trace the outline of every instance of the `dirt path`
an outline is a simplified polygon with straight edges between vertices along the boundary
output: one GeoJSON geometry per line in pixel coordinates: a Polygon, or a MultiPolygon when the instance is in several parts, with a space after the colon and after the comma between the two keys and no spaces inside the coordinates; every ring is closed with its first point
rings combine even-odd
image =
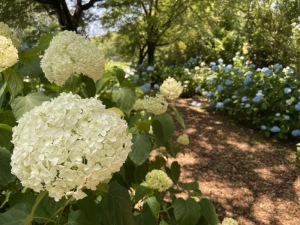
{"type": "Polygon", "coordinates": [[[187,181],[197,180],[204,195],[209,197],[214,203],[216,207],[218,215],[221,220],[225,217],[231,217],[237,220],[240,225],[300,225],[300,172],[295,163],[296,159],[295,144],[290,142],[280,143],[270,140],[266,141],[256,132],[251,129],[247,124],[243,124],[228,116],[210,113],[205,110],[187,105],[192,99],[181,99],[176,101],[176,106],[184,115],[186,123],[186,128],[185,133],[189,135],[191,144],[179,155],[179,161],[183,168],[183,171],[181,179],[187,181]]]}

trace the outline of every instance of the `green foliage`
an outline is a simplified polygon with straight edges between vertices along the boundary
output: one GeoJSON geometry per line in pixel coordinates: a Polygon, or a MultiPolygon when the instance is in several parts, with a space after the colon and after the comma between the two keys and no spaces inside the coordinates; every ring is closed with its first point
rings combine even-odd
{"type": "Polygon", "coordinates": [[[3,186],[4,186],[14,181],[15,181],[16,177],[14,176],[10,173],[11,169],[10,162],[11,153],[7,150],[4,148],[0,147],[0,187],[3,186]]]}

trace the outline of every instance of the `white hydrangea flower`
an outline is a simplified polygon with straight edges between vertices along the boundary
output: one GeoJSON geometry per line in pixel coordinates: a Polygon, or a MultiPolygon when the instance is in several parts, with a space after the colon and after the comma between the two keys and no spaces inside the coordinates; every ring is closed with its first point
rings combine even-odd
{"type": "Polygon", "coordinates": [[[177,142],[183,145],[187,145],[191,142],[189,142],[189,138],[188,135],[184,134],[183,134],[178,137],[177,142]]]}
{"type": "Polygon", "coordinates": [[[46,51],[41,61],[41,67],[47,79],[51,82],[53,82],[59,86],[63,86],[66,80],[73,75],[85,75],[91,78],[95,81],[101,78],[103,74],[104,70],[104,60],[98,48],[92,43],[88,40],[72,31],[63,31],[53,38],[50,43],[49,47],[46,51]]]}
{"type": "Polygon", "coordinates": [[[172,181],[164,171],[160,170],[153,170],[147,173],[145,182],[147,183],[150,188],[158,190],[160,192],[162,192],[168,189],[172,186],[172,181]]]}
{"type": "Polygon", "coordinates": [[[164,96],[170,98],[178,98],[181,94],[183,91],[183,85],[182,87],[181,82],[177,82],[174,78],[170,77],[168,77],[162,84],[160,87],[160,93],[164,96]]]}
{"type": "Polygon", "coordinates": [[[18,52],[17,50],[10,39],[0,35],[0,72],[1,72],[17,63],[18,61],[18,52]]]}
{"type": "Polygon", "coordinates": [[[145,110],[150,113],[153,113],[154,115],[158,115],[162,114],[166,112],[168,107],[168,103],[167,102],[162,95],[158,94],[157,93],[156,97],[145,96],[143,99],[138,99],[135,104],[134,107],[135,110],[145,110]]]}
{"type": "Polygon", "coordinates": [[[0,35],[5,37],[11,40],[13,44],[16,48],[18,48],[20,44],[19,45],[19,41],[15,34],[13,33],[9,27],[9,26],[2,22],[0,22],[0,35]]]}
{"type": "Polygon", "coordinates": [[[126,159],[132,145],[131,141],[132,135],[127,133],[127,123],[118,114],[111,110],[106,109],[102,102],[94,98],[86,99],[82,99],[77,95],[63,93],[58,97],[48,101],[26,113],[19,120],[17,126],[13,128],[13,136],[12,140],[14,148],[11,160],[12,174],[16,175],[20,180],[23,186],[30,188],[37,192],[45,190],[49,191],[49,196],[54,198],[57,201],[63,197],[71,196],[78,200],[86,196],[83,190],[85,188],[94,190],[100,182],[111,178],[112,174],[118,171],[126,159]]]}

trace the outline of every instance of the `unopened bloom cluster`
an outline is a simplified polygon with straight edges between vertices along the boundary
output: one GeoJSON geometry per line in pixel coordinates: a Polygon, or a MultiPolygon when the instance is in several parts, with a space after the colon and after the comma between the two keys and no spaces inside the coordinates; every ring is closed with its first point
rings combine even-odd
{"type": "Polygon", "coordinates": [[[168,189],[172,186],[172,181],[164,171],[160,170],[152,170],[152,171],[147,173],[145,182],[149,185],[150,188],[157,190],[160,192],[162,192],[168,189]]]}
{"type": "Polygon", "coordinates": [[[53,82],[59,86],[63,86],[66,80],[73,75],[85,75],[91,78],[95,81],[101,78],[103,74],[104,68],[104,61],[100,52],[95,45],[86,39],[82,36],[78,35],[74,32],[68,31],[63,31],[53,38],[41,61],[41,67],[47,79],[51,82],[53,82]]]}
{"type": "Polygon", "coordinates": [[[19,46],[19,41],[15,34],[13,33],[9,27],[9,26],[2,22],[0,22],[0,36],[3,36],[11,40],[11,41],[16,48],[20,47],[19,46]]]}
{"type": "Polygon", "coordinates": [[[189,143],[189,139],[188,135],[184,134],[183,134],[179,136],[177,140],[177,142],[183,145],[188,145],[189,143]]]}
{"type": "Polygon", "coordinates": [[[138,99],[135,104],[134,107],[135,110],[144,110],[150,113],[152,113],[156,115],[158,115],[162,114],[166,112],[168,107],[168,103],[167,102],[162,95],[158,94],[157,93],[156,97],[145,96],[143,99],[138,99]]]}
{"type": "Polygon", "coordinates": [[[0,35],[0,72],[1,72],[17,63],[18,61],[18,52],[17,50],[10,39],[0,35]]]}
{"type": "Polygon", "coordinates": [[[127,157],[131,148],[131,134],[127,134],[127,123],[118,114],[113,111],[106,109],[102,102],[94,98],[86,99],[82,99],[77,95],[63,93],[58,97],[48,101],[26,113],[19,120],[17,126],[13,128],[13,136],[12,140],[14,147],[11,161],[12,173],[19,178],[23,186],[30,188],[37,192],[45,190],[49,192],[49,196],[54,198],[57,201],[63,197],[71,196],[77,199],[83,199],[86,195],[83,191],[85,188],[94,190],[99,183],[105,180],[110,179],[113,173],[118,171],[127,157]]]}
{"type": "Polygon", "coordinates": [[[222,224],[219,225],[238,225],[238,222],[235,220],[231,218],[226,217],[226,218],[223,219],[222,224]]]}
{"type": "Polygon", "coordinates": [[[183,91],[183,85],[182,87],[181,82],[177,82],[174,78],[168,77],[162,84],[160,87],[160,92],[164,97],[173,98],[178,98],[181,94],[183,91]]]}

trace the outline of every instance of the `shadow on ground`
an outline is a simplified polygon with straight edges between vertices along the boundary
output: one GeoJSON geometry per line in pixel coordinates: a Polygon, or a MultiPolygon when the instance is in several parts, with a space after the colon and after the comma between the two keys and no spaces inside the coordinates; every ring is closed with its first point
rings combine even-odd
{"type": "Polygon", "coordinates": [[[300,174],[299,169],[296,165],[295,140],[291,141],[281,142],[269,139],[269,140],[264,139],[260,134],[252,129],[247,123],[236,120],[229,116],[211,113],[205,110],[189,106],[190,99],[182,99],[175,102],[176,106],[184,115],[187,127],[184,132],[190,136],[190,145],[183,152],[178,155],[178,160],[182,166],[183,170],[181,179],[187,181],[198,180],[201,191],[213,201],[216,207],[218,215],[221,220],[225,217],[231,217],[239,221],[239,225],[296,225],[300,224],[300,174]]]}

